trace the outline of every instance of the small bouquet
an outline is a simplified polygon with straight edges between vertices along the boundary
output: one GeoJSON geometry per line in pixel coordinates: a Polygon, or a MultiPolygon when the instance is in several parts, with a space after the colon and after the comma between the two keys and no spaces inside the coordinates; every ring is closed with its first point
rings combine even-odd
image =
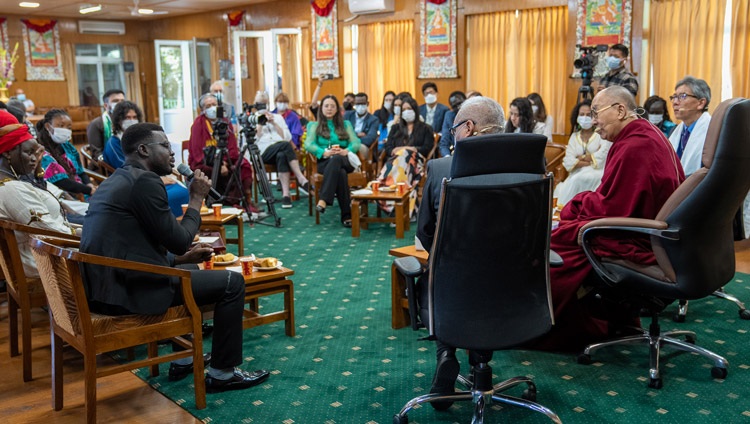
{"type": "Polygon", "coordinates": [[[8,88],[12,85],[12,81],[14,78],[13,68],[18,58],[17,49],[18,51],[18,43],[16,43],[12,53],[0,46],[0,88],[8,88]]]}

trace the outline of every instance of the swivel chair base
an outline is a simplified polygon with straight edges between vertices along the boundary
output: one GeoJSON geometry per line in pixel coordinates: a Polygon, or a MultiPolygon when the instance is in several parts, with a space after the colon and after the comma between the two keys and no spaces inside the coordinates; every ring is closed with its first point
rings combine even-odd
{"type": "MultiPolygon", "coordinates": [[[[741,319],[746,320],[750,320],[750,310],[745,309],[745,304],[733,295],[726,293],[722,287],[711,294],[718,298],[727,300],[736,304],[739,309],[738,313],[741,319]]],[[[676,322],[685,322],[688,306],[688,300],[679,300],[678,311],[672,319],[676,322]]]]}
{"type": "Polygon", "coordinates": [[[560,418],[551,410],[535,402],[536,398],[536,386],[530,378],[523,376],[511,378],[495,385],[491,386],[492,371],[491,366],[484,364],[480,364],[475,367],[471,380],[459,374],[458,381],[469,390],[448,394],[429,394],[417,397],[409,401],[393,419],[393,424],[408,424],[408,412],[417,406],[426,403],[436,401],[471,401],[474,405],[474,413],[471,424],[484,424],[484,408],[492,405],[493,401],[521,407],[544,414],[554,423],[561,424],[560,418]],[[528,386],[521,398],[503,395],[499,393],[524,383],[528,386]]]}
{"type": "Polygon", "coordinates": [[[714,365],[711,370],[712,378],[724,379],[727,375],[728,360],[702,347],[695,345],[696,337],[695,332],[678,330],[661,333],[658,321],[658,315],[654,313],[649,330],[641,329],[642,334],[630,336],[587,346],[577,359],[579,364],[592,364],[591,354],[602,348],[622,344],[632,344],[645,343],[649,345],[650,352],[649,382],[647,387],[658,389],[662,388],[663,384],[659,362],[661,347],[667,345],[691,353],[696,353],[713,361],[714,365]],[[684,336],[685,342],[673,337],[684,336]]]}

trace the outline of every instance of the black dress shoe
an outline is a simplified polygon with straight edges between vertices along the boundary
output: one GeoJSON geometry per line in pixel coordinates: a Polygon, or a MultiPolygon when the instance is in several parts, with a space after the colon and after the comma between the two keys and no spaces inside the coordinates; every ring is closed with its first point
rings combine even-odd
{"type": "Polygon", "coordinates": [[[352,221],[351,219],[347,219],[342,221],[342,225],[347,228],[351,228],[352,226],[352,221]]]}
{"type": "MultiPolygon", "coordinates": [[[[183,379],[189,374],[193,373],[193,363],[185,365],[180,365],[176,363],[172,362],[170,365],[168,376],[170,381],[178,381],[183,379]]],[[[211,353],[207,353],[203,355],[204,361],[204,368],[210,364],[211,358],[211,353]]]]}
{"type": "Polygon", "coordinates": [[[234,369],[234,374],[231,378],[224,380],[214,378],[209,375],[206,376],[205,384],[207,393],[214,393],[232,390],[239,390],[255,386],[266,380],[269,376],[269,372],[265,370],[258,370],[251,372],[244,371],[237,368],[234,369]]]}
{"type": "MultiPolygon", "coordinates": [[[[460,369],[459,364],[454,354],[450,353],[444,353],[438,360],[430,392],[432,394],[451,394],[455,392],[455,383],[460,369]]],[[[442,411],[446,410],[455,402],[451,401],[434,401],[429,403],[435,410],[442,411]]]]}
{"type": "Polygon", "coordinates": [[[316,210],[321,214],[325,213],[326,207],[320,206],[321,205],[316,205],[316,210]]]}
{"type": "Polygon", "coordinates": [[[202,325],[202,334],[203,338],[205,338],[211,335],[214,329],[214,326],[205,322],[202,325]]]}

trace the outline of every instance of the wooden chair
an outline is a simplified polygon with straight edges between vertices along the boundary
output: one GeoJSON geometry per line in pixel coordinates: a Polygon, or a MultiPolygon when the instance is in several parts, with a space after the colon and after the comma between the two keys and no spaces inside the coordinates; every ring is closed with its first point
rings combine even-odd
{"type": "Polygon", "coordinates": [[[181,148],[182,162],[187,165],[189,165],[189,140],[183,140],[181,143],[181,148]]]}
{"type": "Polygon", "coordinates": [[[153,377],[159,374],[158,364],[186,357],[193,356],[196,409],[206,408],[206,396],[202,348],[201,313],[194,300],[191,288],[191,274],[188,270],[152,265],[77,252],[78,242],[56,238],[35,236],[31,241],[32,251],[40,271],[43,286],[49,302],[52,337],[52,394],[53,408],[57,411],[63,408],[62,343],[67,343],[84,356],[85,409],[88,423],[96,423],[96,378],[148,366],[153,377]],[[99,265],[179,277],[184,305],[170,308],[163,315],[141,315],[107,316],[90,312],[87,301],[79,266],[83,263],[99,265]],[[97,369],[96,355],[148,343],[147,358],[139,361],[97,369]],[[170,338],[187,350],[158,356],[157,341],[170,338]],[[193,338],[191,342],[179,336],[192,332],[193,338]]]}
{"type": "Polygon", "coordinates": [[[110,176],[116,169],[104,161],[97,158],[93,157],[90,145],[85,145],[80,148],[80,151],[84,168],[89,168],[89,164],[93,163],[98,168],[100,176],[106,177],[110,176]]]}
{"type": "Polygon", "coordinates": [[[70,234],[64,234],[49,230],[42,229],[0,219],[0,265],[5,276],[8,295],[8,302],[9,348],[11,357],[22,355],[23,378],[24,382],[32,380],[31,309],[47,305],[47,301],[39,278],[26,278],[19,248],[18,233],[44,235],[77,239],[77,236],[70,234]],[[18,314],[19,310],[21,314],[21,340],[22,348],[19,353],[18,338],[18,314]]]}
{"type": "Polygon", "coordinates": [[[552,143],[548,143],[545,149],[546,170],[553,173],[553,186],[564,180],[567,176],[567,171],[563,165],[563,160],[565,156],[566,146],[552,143]]]}
{"type": "MultiPolygon", "coordinates": [[[[313,216],[313,210],[315,210],[315,214],[316,224],[320,224],[320,213],[312,206],[319,201],[320,195],[320,190],[323,180],[323,175],[317,172],[317,158],[311,154],[307,152],[307,164],[306,169],[308,172],[308,179],[313,187],[314,185],[314,193],[309,193],[308,196],[309,216],[313,216]]],[[[367,186],[368,181],[366,172],[361,170],[348,173],[348,184],[350,188],[359,188],[367,186]]],[[[364,162],[364,159],[358,154],[360,161],[364,162]]]]}

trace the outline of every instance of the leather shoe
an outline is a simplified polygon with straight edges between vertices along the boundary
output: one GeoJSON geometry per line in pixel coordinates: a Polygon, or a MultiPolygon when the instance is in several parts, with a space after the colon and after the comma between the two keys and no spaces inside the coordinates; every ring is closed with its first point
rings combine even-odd
{"type": "Polygon", "coordinates": [[[342,221],[342,225],[347,228],[351,228],[352,226],[352,221],[351,219],[347,219],[342,221]]]}
{"type": "Polygon", "coordinates": [[[316,205],[316,210],[321,214],[325,213],[326,207],[320,206],[321,205],[316,205]]]}
{"type": "MultiPolygon", "coordinates": [[[[171,362],[168,375],[169,381],[178,381],[183,379],[189,374],[193,373],[193,363],[185,365],[180,365],[174,362],[171,362]]],[[[209,366],[211,359],[211,353],[207,353],[203,355],[204,361],[204,367],[209,366]]]]}
{"type": "Polygon", "coordinates": [[[244,371],[237,368],[234,369],[234,374],[231,378],[224,380],[213,378],[210,374],[206,376],[205,384],[207,393],[214,393],[232,390],[239,390],[255,386],[266,380],[269,376],[269,372],[266,370],[258,370],[251,372],[244,371]]]}
{"type": "MultiPolygon", "coordinates": [[[[455,392],[455,383],[460,369],[459,364],[454,354],[446,352],[438,359],[435,374],[430,391],[431,394],[451,394],[455,392]]],[[[435,410],[442,411],[446,410],[455,402],[451,401],[433,401],[429,403],[435,410]]]]}

